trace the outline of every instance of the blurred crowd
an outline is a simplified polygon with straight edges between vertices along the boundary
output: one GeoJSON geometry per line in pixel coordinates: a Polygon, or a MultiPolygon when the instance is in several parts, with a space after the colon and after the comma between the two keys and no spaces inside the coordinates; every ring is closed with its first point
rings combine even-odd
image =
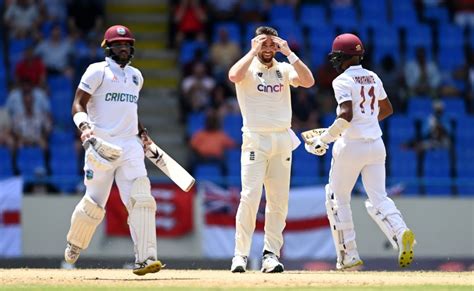
{"type": "MultiPolygon", "coordinates": [[[[447,150],[452,158],[448,163],[450,169],[455,169],[456,154],[453,144],[456,139],[456,126],[461,128],[463,117],[471,118],[474,110],[474,2],[465,0],[446,1],[442,0],[338,0],[334,1],[316,0],[309,1],[299,0],[252,1],[240,0],[216,1],[183,0],[170,2],[173,7],[171,11],[169,46],[179,51],[178,59],[183,75],[180,88],[181,119],[188,127],[187,135],[193,148],[192,137],[210,129],[205,126],[207,118],[218,116],[221,124],[225,124],[229,116],[239,114],[234,86],[227,80],[227,71],[249,48],[256,27],[263,24],[275,27],[297,55],[310,65],[316,80],[316,86],[310,89],[292,89],[293,129],[300,132],[308,129],[327,126],[334,117],[336,105],[332,89],[332,80],[338,75],[327,60],[333,39],[338,33],[351,32],[362,37],[366,51],[363,62],[364,67],[373,70],[381,77],[396,114],[408,119],[415,133],[413,137],[408,136],[399,144],[392,144],[392,148],[397,147],[414,151],[418,161],[416,176],[423,176],[424,152],[436,149],[447,150]],[[421,100],[425,109],[412,111],[421,100]],[[447,114],[442,115],[446,104],[447,114]],[[451,104],[462,105],[453,108],[451,104]]],[[[221,126],[213,130],[223,132],[239,143],[238,134],[221,126]]],[[[228,144],[221,143],[222,151],[227,150],[228,144]]],[[[450,170],[449,176],[456,176],[455,170],[450,170]]],[[[286,61],[281,55],[277,55],[277,60],[286,61]]],[[[385,139],[390,139],[390,132],[386,132],[385,139]]],[[[387,130],[386,122],[381,126],[387,130]]]]}
{"type": "MultiPolygon", "coordinates": [[[[74,128],[71,123],[69,109],[74,93],[72,84],[76,84],[86,67],[92,62],[103,59],[103,51],[100,47],[104,26],[105,0],[5,0],[0,2],[2,17],[0,28],[0,139],[2,166],[2,176],[10,174],[28,173],[35,177],[46,176],[54,171],[50,162],[53,148],[59,150],[66,148],[73,151],[79,151],[79,147],[74,145],[74,128]],[[52,136],[71,135],[67,140],[50,142],[52,136]],[[42,156],[30,162],[27,151],[42,156]],[[28,169],[28,163],[37,164],[34,169],[28,169]]],[[[71,157],[76,157],[77,154],[70,153],[71,157]]],[[[75,169],[78,174],[80,169],[75,169]]]]}
{"type": "MultiPolygon", "coordinates": [[[[238,175],[238,153],[241,140],[241,120],[234,87],[227,79],[228,69],[248,50],[256,27],[265,24],[277,28],[281,37],[287,40],[293,51],[309,65],[317,84],[311,89],[292,89],[293,126],[296,132],[328,125],[334,118],[336,104],[332,92],[332,81],[337,75],[327,60],[333,39],[338,33],[351,32],[360,36],[365,46],[364,67],[374,70],[381,78],[395,110],[396,117],[382,124],[388,146],[388,174],[394,177],[398,152],[409,151],[415,155],[416,165],[415,177],[423,177],[427,171],[425,154],[437,149],[447,152],[448,177],[459,178],[462,173],[474,174],[474,167],[462,162],[474,158],[474,154],[463,146],[473,142],[472,130],[468,128],[474,112],[474,1],[463,0],[266,0],[262,1],[240,0],[169,0],[169,34],[168,47],[178,52],[177,62],[182,76],[179,88],[181,122],[186,125],[186,138],[192,155],[188,165],[197,172],[200,165],[214,163],[218,175],[238,175]]],[[[0,166],[0,176],[21,174],[35,178],[51,175],[80,175],[80,161],[65,167],[64,159],[80,160],[81,148],[78,144],[69,110],[78,79],[89,64],[104,59],[103,50],[99,47],[104,29],[106,0],[0,0],[0,10],[3,16],[0,26],[0,166]]],[[[322,159],[316,171],[318,176],[325,179],[327,159],[322,159]]],[[[50,191],[73,191],[73,185],[59,185],[50,191]]],[[[277,60],[286,61],[283,56],[277,55],[277,60]]]]}

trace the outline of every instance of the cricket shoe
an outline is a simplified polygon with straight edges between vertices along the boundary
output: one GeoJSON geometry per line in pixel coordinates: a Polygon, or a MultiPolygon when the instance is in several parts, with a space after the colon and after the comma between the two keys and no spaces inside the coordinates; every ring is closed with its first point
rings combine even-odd
{"type": "Polygon", "coordinates": [[[149,273],[155,273],[160,271],[164,266],[160,261],[153,258],[154,257],[149,257],[143,262],[136,262],[133,269],[133,273],[137,275],[142,276],[149,273]]]}
{"type": "Polygon", "coordinates": [[[231,271],[233,273],[242,273],[246,271],[247,261],[247,257],[245,256],[234,256],[232,260],[231,271]]]}
{"type": "Polygon", "coordinates": [[[74,264],[78,259],[80,254],[80,252],[82,249],[70,243],[67,243],[67,246],[64,253],[64,257],[66,262],[70,264],[74,264]]]}
{"type": "Polygon", "coordinates": [[[407,267],[412,263],[414,256],[413,248],[416,242],[414,232],[409,229],[408,229],[403,232],[402,236],[398,239],[399,251],[398,261],[401,268],[403,268],[407,267]]]}
{"type": "Polygon", "coordinates": [[[349,254],[344,255],[344,259],[341,261],[338,260],[336,267],[337,270],[342,270],[349,269],[354,267],[359,266],[363,264],[363,262],[360,258],[358,253],[356,251],[355,253],[349,254]]]}
{"type": "Polygon", "coordinates": [[[268,253],[263,256],[262,261],[262,267],[261,271],[265,273],[280,273],[284,271],[284,267],[282,263],[279,262],[278,258],[275,254],[271,253],[268,253]]]}

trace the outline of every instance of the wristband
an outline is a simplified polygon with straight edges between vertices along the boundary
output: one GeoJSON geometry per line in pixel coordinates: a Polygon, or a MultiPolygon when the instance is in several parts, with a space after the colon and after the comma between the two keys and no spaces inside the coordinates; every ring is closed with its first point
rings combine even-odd
{"type": "Polygon", "coordinates": [[[293,51],[291,54],[287,56],[288,61],[289,59],[290,64],[293,64],[300,59],[299,58],[293,51]]]}
{"type": "Polygon", "coordinates": [[[88,125],[88,116],[86,112],[78,112],[74,114],[73,119],[74,123],[80,130],[82,126],[83,128],[83,123],[87,123],[88,125]]]}

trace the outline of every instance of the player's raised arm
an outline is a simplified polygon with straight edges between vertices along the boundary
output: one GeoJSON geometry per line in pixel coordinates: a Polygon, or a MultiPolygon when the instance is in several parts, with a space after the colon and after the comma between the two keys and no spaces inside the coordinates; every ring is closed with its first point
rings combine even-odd
{"type": "Polygon", "coordinates": [[[272,36],[272,41],[277,44],[277,50],[283,54],[287,57],[290,63],[295,69],[297,76],[293,76],[291,82],[297,86],[301,86],[307,88],[312,87],[315,83],[313,75],[311,71],[299,58],[295,53],[291,51],[286,40],[284,40],[277,36],[272,36]]]}
{"type": "Polygon", "coordinates": [[[248,70],[253,59],[259,52],[262,45],[265,41],[267,37],[266,35],[258,35],[252,39],[251,44],[251,48],[247,54],[246,54],[230,68],[228,75],[230,82],[237,83],[243,80],[248,70]]]}

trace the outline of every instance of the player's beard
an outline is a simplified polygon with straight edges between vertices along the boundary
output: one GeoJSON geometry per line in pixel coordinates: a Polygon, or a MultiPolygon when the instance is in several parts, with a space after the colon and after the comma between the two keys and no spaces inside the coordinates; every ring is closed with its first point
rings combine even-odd
{"type": "Polygon", "coordinates": [[[263,52],[260,52],[258,56],[260,61],[264,64],[267,64],[265,65],[271,64],[275,55],[275,53],[271,53],[271,56],[267,57],[265,57],[263,52]]]}

